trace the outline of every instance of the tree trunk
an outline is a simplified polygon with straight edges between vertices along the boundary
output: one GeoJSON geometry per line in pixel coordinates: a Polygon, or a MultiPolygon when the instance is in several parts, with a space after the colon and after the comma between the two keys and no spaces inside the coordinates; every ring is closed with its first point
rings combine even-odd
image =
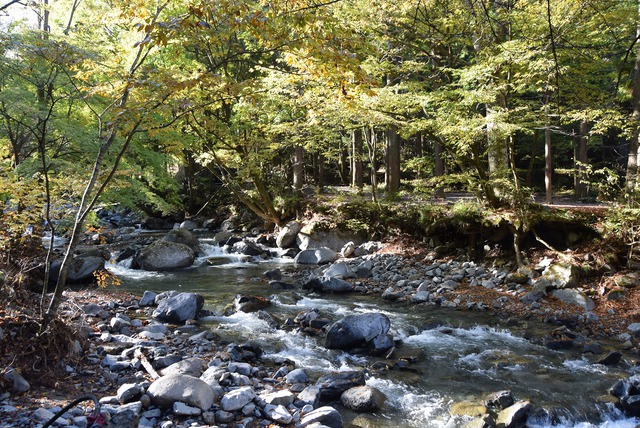
{"type": "Polygon", "coordinates": [[[574,182],[575,196],[577,199],[586,198],[588,190],[587,183],[586,169],[588,161],[587,143],[588,141],[588,123],[585,121],[580,121],[579,135],[575,139],[575,184],[574,182]]]}
{"type": "Polygon", "coordinates": [[[296,192],[300,192],[304,185],[304,149],[301,145],[296,145],[294,149],[293,172],[293,187],[296,192]]]}
{"type": "MultiPolygon", "coordinates": [[[[640,45],[637,41],[640,36],[640,22],[636,28],[636,53],[633,77],[632,97],[633,111],[632,119],[633,131],[628,154],[626,178],[626,189],[630,197],[635,192],[637,185],[638,161],[638,155],[640,132],[640,45]]],[[[640,0],[638,3],[639,7],[638,12],[640,16],[640,0]]]]}
{"type": "Polygon", "coordinates": [[[375,131],[373,127],[372,127],[367,130],[367,146],[369,154],[370,168],[370,176],[371,184],[372,200],[376,203],[378,202],[377,197],[377,164],[376,159],[377,143],[377,139],[375,131]]]}
{"type": "MultiPolygon", "coordinates": [[[[435,178],[443,177],[445,173],[445,169],[444,160],[442,156],[443,150],[443,145],[438,141],[434,141],[434,150],[435,172],[435,178]]],[[[434,195],[436,198],[443,199],[445,198],[444,187],[440,185],[438,185],[435,190],[434,195]]]]}
{"type": "Polygon", "coordinates": [[[363,164],[362,160],[363,138],[363,129],[356,129],[352,131],[352,147],[351,170],[352,174],[351,186],[354,187],[361,193],[363,188],[363,164]]]}
{"type": "Polygon", "coordinates": [[[387,147],[387,160],[388,158],[386,173],[387,178],[386,182],[388,195],[393,196],[399,192],[400,186],[400,174],[401,170],[400,165],[400,146],[397,132],[397,128],[395,125],[391,125],[386,133],[387,147]]]}
{"type": "Polygon", "coordinates": [[[550,109],[548,103],[545,107],[546,124],[545,127],[545,202],[551,204],[553,196],[552,185],[552,167],[551,144],[551,134],[550,113],[550,109]]]}

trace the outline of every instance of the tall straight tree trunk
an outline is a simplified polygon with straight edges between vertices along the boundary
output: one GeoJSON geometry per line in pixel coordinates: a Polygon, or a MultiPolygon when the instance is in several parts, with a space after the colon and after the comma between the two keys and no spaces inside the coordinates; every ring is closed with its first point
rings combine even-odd
{"type": "Polygon", "coordinates": [[[362,160],[363,142],[363,129],[356,129],[352,131],[352,146],[351,169],[351,186],[357,189],[360,194],[363,188],[363,164],[362,160]]]}
{"type": "Polygon", "coordinates": [[[386,183],[388,195],[392,196],[398,193],[400,188],[400,174],[401,170],[400,165],[400,145],[397,132],[397,127],[394,125],[390,125],[386,133],[387,147],[387,167],[386,174],[387,178],[386,183]]]}
{"type": "MultiPolygon", "coordinates": [[[[637,184],[638,162],[638,155],[640,132],[640,45],[637,41],[640,36],[640,19],[636,28],[636,53],[633,78],[632,96],[633,112],[632,118],[633,128],[633,132],[630,144],[627,163],[626,184],[626,189],[629,196],[636,191],[637,184]]],[[[640,17],[640,0],[638,3],[638,14],[640,17]]]]}
{"type": "MultiPolygon", "coordinates": [[[[435,176],[436,178],[443,177],[445,173],[445,169],[444,160],[442,156],[443,150],[443,145],[439,141],[435,141],[434,144],[435,176]]],[[[434,194],[435,197],[441,199],[445,198],[444,186],[440,185],[436,187],[434,194]]]]}
{"type": "Polygon", "coordinates": [[[587,143],[588,141],[588,123],[584,120],[580,122],[579,133],[575,139],[575,171],[576,169],[574,186],[575,192],[575,197],[579,199],[587,196],[586,169],[588,161],[587,143]]]}
{"type": "Polygon", "coordinates": [[[294,149],[293,172],[293,187],[296,192],[300,192],[302,190],[304,183],[304,148],[300,145],[296,145],[294,149]]]}
{"type": "Polygon", "coordinates": [[[551,134],[550,111],[548,103],[545,107],[545,115],[546,119],[545,130],[545,202],[551,204],[553,196],[552,185],[552,173],[551,134]]]}
{"type": "Polygon", "coordinates": [[[377,139],[375,131],[373,127],[372,127],[367,130],[367,136],[366,141],[369,154],[370,168],[370,176],[371,184],[372,200],[376,203],[378,202],[377,197],[377,164],[376,159],[377,143],[377,139]]]}

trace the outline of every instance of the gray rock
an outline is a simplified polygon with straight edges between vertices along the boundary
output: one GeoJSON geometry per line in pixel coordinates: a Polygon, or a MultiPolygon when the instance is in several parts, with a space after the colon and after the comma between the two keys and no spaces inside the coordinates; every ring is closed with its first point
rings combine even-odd
{"type": "Polygon", "coordinates": [[[280,281],[282,278],[282,273],[280,269],[276,268],[272,269],[271,269],[264,272],[264,275],[267,279],[276,281],[280,281]]]}
{"type": "Polygon", "coordinates": [[[356,347],[360,347],[370,345],[375,338],[385,336],[390,328],[390,323],[389,319],[386,315],[379,313],[365,313],[367,314],[350,315],[334,323],[327,332],[325,343],[325,347],[332,349],[339,349],[348,350],[356,347]]]}
{"type": "MultiPolygon", "coordinates": [[[[72,283],[85,282],[93,282],[95,279],[94,272],[106,269],[105,268],[105,262],[104,258],[97,256],[84,256],[75,256],[71,261],[67,275],[67,281],[72,283]]],[[[58,278],[62,262],[62,260],[56,260],[52,262],[50,269],[50,282],[56,282],[58,278]]]]}
{"type": "Polygon", "coordinates": [[[351,388],[365,385],[364,371],[345,371],[332,373],[322,376],[317,380],[316,384],[320,389],[320,400],[326,400],[339,399],[342,393],[351,388]]]}
{"type": "Polygon", "coordinates": [[[191,319],[195,319],[202,308],[204,304],[204,300],[202,296],[194,293],[180,293],[176,295],[160,301],[157,308],[153,311],[152,316],[157,319],[163,322],[174,323],[178,324],[183,323],[187,320],[191,319]]]}
{"type": "Polygon", "coordinates": [[[30,385],[28,381],[16,370],[12,367],[8,367],[5,371],[3,376],[12,383],[11,387],[11,391],[17,393],[22,393],[27,391],[30,389],[30,385]]]}
{"type": "Polygon", "coordinates": [[[416,304],[421,303],[428,302],[430,298],[430,294],[429,291],[421,290],[413,294],[411,298],[411,302],[416,304]]]}
{"type": "Polygon", "coordinates": [[[207,368],[207,363],[203,359],[196,357],[192,357],[177,362],[172,364],[165,368],[160,371],[163,376],[178,374],[182,374],[191,376],[196,377],[200,377],[207,368]]]}
{"type": "Polygon", "coordinates": [[[330,263],[334,261],[337,257],[337,253],[331,249],[326,247],[320,247],[322,248],[304,250],[299,252],[294,259],[294,262],[300,264],[309,264],[320,265],[330,263]]]}
{"type": "Polygon", "coordinates": [[[264,411],[268,419],[280,424],[287,425],[291,423],[293,419],[287,408],[282,405],[276,405],[268,404],[264,407],[264,411]]]}
{"type": "Polygon", "coordinates": [[[640,323],[632,323],[628,325],[627,330],[631,334],[634,336],[639,337],[640,337],[640,323]]]}
{"type": "Polygon", "coordinates": [[[323,273],[323,277],[328,278],[356,278],[357,276],[353,270],[344,262],[337,262],[330,265],[323,273]]]}
{"type": "Polygon", "coordinates": [[[507,428],[520,428],[525,427],[528,416],[532,409],[532,404],[527,401],[520,401],[499,412],[496,419],[496,426],[507,428]]]}
{"type": "Polygon", "coordinates": [[[33,416],[35,420],[44,422],[49,420],[53,418],[55,415],[54,413],[44,408],[38,408],[33,412],[33,416]]]}
{"type": "Polygon", "coordinates": [[[307,387],[298,395],[297,400],[304,404],[309,405],[313,407],[317,407],[320,401],[320,394],[321,390],[319,386],[311,385],[307,387]]]}
{"type": "Polygon", "coordinates": [[[342,248],[340,252],[341,256],[345,258],[351,257],[354,254],[355,250],[355,243],[352,241],[347,242],[342,248]]]}
{"type": "Polygon", "coordinates": [[[202,410],[197,407],[190,406],[182,402],[174,402],[172,410],[174,415],[181,416],[197,416],[201,414],[202,410]]]}
{"type": "Polygon", "coordinates": [[[123,404],[131,402],[139,399],[146,390],[139,384],[125,383],[119,387],[116,393],[116,397],[119,403],[123,404]]]}
{"type": "Polygon", "coordinates": [[[365,385],[351,388],[343,392],[341,396],[341,403],[347,408],[357,411],[366,411],[370,412],[382,408],[386,400],[386,396],[379,390],[370,386],[365,385]]]}
{"type": "Polygon", "coordinates": [[[109,427],[128,428],[138,428],[142,406],[142,402],[135,402],[119,406],[109,422],[109,427]]]}
{"type": "Polygon", "coordinates": [[[312,426],[314,424],[321,424],[330,428],[342,428],[344,425],[343,419],[338,411],[332,407],[328,406],[323,406],[308,413],[301,418],[300,423],[300,428],[304,428],[312,426]]]}
{"type": "Polygon", "coordinates": [[[280,248],[290,248],[296,246],[296,238],[302,227],[301,223],[296,221],[291,221],[279,232],[276,241],[276,245],[280,248]]]}
{"type": "Polygon", "coordinates": [[[224,411],[230,412],[242,409],[245,405],[251,402],[256,396],[255,392],[253,388],[249,386],[244,386],[230,391],[225,394],[222,398],[220,402],[221,406],[224,411]]]}
{"type": "Polygon", "coordinates": [[[303,288],[310,289],[315,291],[324,292],[348,292],[353,291],[354,287],[353,284],[341,279],[334,277],[330,278],[322,277],[315,277],[303,284],[303,288]]]}
{"type": "Polygon", "coordinates": [[[209,409],[213,404],[216,399],[215,393],[209,385],[200,379],[188,375],[178,374],[161,377],[152,383],[147,391],[153,403],[162,407],[171,408],[177,400],[191,406],[195,406],[204,411],[209,409]]]}
{"type": "Polygon", "coordinates": [[[287,406],[291,405],[294,401],[296,397],[291,391],[287,390],[281,390],[279,391],[261,394],[260,397],[265,403],[273,405],[280,405],[287,406]]]}
{"type": "Polygon", "coordinates": [[[155,304],[155,300],[158,294],[149,290],[146,290],[143,294],[143,295],[139,301],[138,306],[143,307],[154,306],[155,304]]]}
{"type": "Polygon", "coordinates": [[[298,368],[293,370],[288,373],[285,377],[286,382],[291,383],[305,383],[309,382],[309,379],[306,373],[303,369],[298,368]]]}
{"type": "Polygon", "coordinates": [[[196,235],[195,235],[186,228],[180,228],[169,231],[162,239],[163,241],[177,243],[185,245],[189,247],[196,254],[202,253],[199,240],[196,235]]]}
{"type": "Polygon", "coordinates": [[[180,229],[191,230],[196,229],[199,227],[199,223],[193,220],[184,220],[180,225],[180,229]]]}
{"type": "Polygon", "coordinates": [[[585,310],[589,311],[595,308],[595,304],[591,298],[587,296],[583,293],[578,290],[572,289],[561,289],[552,291],[552,295],[563,302],[579,306],[585,310]]]}
{"type": "Polygon", "coordinates": [[[241,254],[247,256],[251,256],[251,257],[263,255],[266,252],[259,245],[251,241],[245,239],[245,240],[240,241],[233,244],[230,251],[233,253],[241,254]]]}
{"type": "Polygon", "coordinates": [[[194,251],[186,245],[162,240],[159,240],[149,245],[137,256],[136,260],[141,269],[151,271],[168,271],[185,268],[191,266],[195,259],[194,251]]]}

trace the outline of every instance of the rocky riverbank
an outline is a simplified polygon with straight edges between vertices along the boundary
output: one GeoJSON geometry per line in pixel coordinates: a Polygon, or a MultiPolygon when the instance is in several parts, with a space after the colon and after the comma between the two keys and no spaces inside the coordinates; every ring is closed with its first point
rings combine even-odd
{"type": "MultiPolygon", "coordinates": [[[[367,385],[363,372],[353,372],[339,377],[311,379],[288,360],[261,360],[261,350],[253,344],[225,343],[212,331],[200,330],[197,318],[209,315],[201,312],[197,297],[193,311],[184,300],[163,315],[160,311],[170,295],[131,296],[113,299],[97,290],[90,293],[68,293],[62,316],[75,321],[80,336],[74,346],[75,357],[65,361],[66,378],[60,380],[60,401],[50,401],[43,390],[29,388],[17,373],[6,376],[12,383],[0,402],[0,421],[8,426],[38,426],[49,420],[60,407],[80,395],[90,393],[98,397],[104,414],[103,419],[113,426],[244,426],[342,426],[342,420],[332,403],[358,410],[373,410],[383,405],[384,395],[367,385]]],[[[297,262],[306,269],[265,272],[264,282],[273,290],[297,290],[301,293],[342,293],[379,295],[382,299],[419,308],[433,306],[493,313],[507,325],[516,325],[530,319],[546,322],[549,326],[548,336],[540,338],[551,349],[575,349],[597,355],[600,364],[616,364],[622,357],[633,358],[637,355],[639,325],[633,322],[632,307],[623,305],[636,294],[637,279],[631,274],[625,276],[625,284],[594,293],[587,287],[576,284],[573,269],[548,258],[530,268],[514,271],[489,267],[463,258],[440,257],[434,252],[425,255],[414,251],[409,255],[378,243],[342,244],[338,252],[326,247],[308,248],[297,255],[297,262]],[[609,349],[598,341],[611,338],[619,349],[609,349]],[[624,301],[613,297],[621,294],[628,296],[624,301]]],[[[314,334],[325,334],[341,320],[329,319],[323,314],[308,312],[282,324],[272,318],[273,328],[298,328],[314,334]]],[[[408,363],[393,360],[394,340],[383,330],[342,348],[352,352],[382,352],[391,365],[408,363]]],[[[509,409],[515,427],[532,406],[524,402],[510,402],[500,407],[494,404],[484,406],[497,418],[502,410],[509,409]]],[[[226,238],[225,243],[238,252],[257,251],[256,257],[269,253],[269,246],[256,240],[226,238]]],[[[91,422],[85,408],[76,406],[64,414],[57,424],[82,428],[91,422]]],[[[268,303],[249,296],[241,296],[235,303],[235,310],[253,311],[268,303]]],[[[12,337],[10,329],[4,329],[5,339],[12,337]]]]}

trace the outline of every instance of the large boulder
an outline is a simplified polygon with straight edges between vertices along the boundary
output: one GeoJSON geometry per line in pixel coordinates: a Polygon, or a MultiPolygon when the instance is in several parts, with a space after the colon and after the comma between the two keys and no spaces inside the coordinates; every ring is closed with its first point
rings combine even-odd
{"type": "Polygon", "coordinates": [[[160,378],[153,382],[149,387],[147,392],[153,403],[159,406],[167,408],[171,408],[175,402],[182,402],[188,405],[197,407],[204,411],[209,410],[217,398],[213,389],[204,381],[195,377],[183,374],[171,374],[160,378]]]}
{"type": "Polygon", "coordinates": [[[559,262],[550,264],[542,273],[542,277],[548,280],[551,284],[553,286],[558,289],[573,287],[577,282],[579,277],[579,271],[578,267],[570,263],[559,262]]]}
{"type": "Polygon", "coordinates": [[[204,300],[202,296],[194,293],[178,293],[178,294],[161,300],[158,304],[157,308],[153,311],[152,316],[160,321],[170,323],[180,324],[190,319],[196,319],[198,314],[204,305],[204,300]]]}
{"type": "Polygon", "coordinates": [[[332,349],[350,350],[356,348],[368,348],[376,353],[383,352],[393,347],[393,341],[389,340],[387,334],[390,328],[390,320],[386,315],[379,313],[365,313],[367,314],[350,315],[334,323],[327,332],[325,343],[325,347],[332,349]]]}
{"type": "Polygon", "coordinates": [[[188,245],[163,240],[159,240],[149,245],[137,256],[136,260],[141,269],[151,271],[168,271],[185,268],[191,266],[196,258],[194,252],[188,245]]]}
{"type": "MultiPolygon", "coordinates": [[[[74,283],[89,282],[95,280],[94,273],[105,269],[105,261],[103,257],[92,255],[82,255],[80,256],[75,256],[71,261],[67,275],[67,282],[74,283]]],[[[50,269],[50,277],[52,282],[56,282],[59,276],[62,260],[59,259],[52,262],[50,269]]]]}
{"type": "Polygon", "coordinates": [[[520,428],[525,427],[529,415],[533,407],[529,401],[520,401],[499,412],[496,419],[496,427],[513,428],[520,428]]]}
{"type": "Polygon", "coordinates": [[[201,253],[202,251],[199,240],[196,235],[189,230],[185,228],[180,227],[180,228],[173,229],[166,234],[162,239],[164,241],[177,243],[187,245],[196,254],[201,253]]]}
{"type": "Polygon", "coordinates": [[[302,227],[301,223],[297,221],[290,221],[285,227],[281,229],[276,239],[276,245],[280,248],[290,248],[296,246],[296,238],[302,227]]]}
{"type": "Polygon", "coordinates": [[[593,300],[585,294],[578,290],[572,289],[561,289],[559,290],[555,290],[551,293],[554,297],[566,303],[572,304],[580,307],[587,311],[589,311],[595,308],[595,304],[593,300]]]}
{"type": "Polygon", "coordinates": [[[326,247],[323,247],[315,249],[309,249],[301,251],[295,256],[294,262],[300,264],[313,264],[318,265],[330,263],[334,261],[337,257],[337,253],[331,249],[326,247]]]}
{"type": "Polygon", "coordinates": [[[343,372],[336,372],[321,376],[316,382],[316,386],[320,388],[320,400],[330,400],[339,399],[344,392],[352,388],[366,385],[365,376],[363,371],[345,371],[343,372]]]}
{"type": "Polygon", "coordinates": [[[385,394],[373,387],[365,385],[351,388],[342,393],[341,398],[341,402],[346,408],[357,411],[372,411],[379,410],[384,404],[386,400],[385,394]]]}
{"type": "Polygon", "coordinates": [[[352,233],[336,230],[332,230],[328,231],[324,230],[319,230],[318,224],[314,223],[310,223],[303,227],[297,235],[296,238],[297,246],[302,250],[313,249],[325,247],[329,248],[339,253],[349,242],[353,242],[355,246],[359,244],[363,241],[359,237],[352,233]]]}

